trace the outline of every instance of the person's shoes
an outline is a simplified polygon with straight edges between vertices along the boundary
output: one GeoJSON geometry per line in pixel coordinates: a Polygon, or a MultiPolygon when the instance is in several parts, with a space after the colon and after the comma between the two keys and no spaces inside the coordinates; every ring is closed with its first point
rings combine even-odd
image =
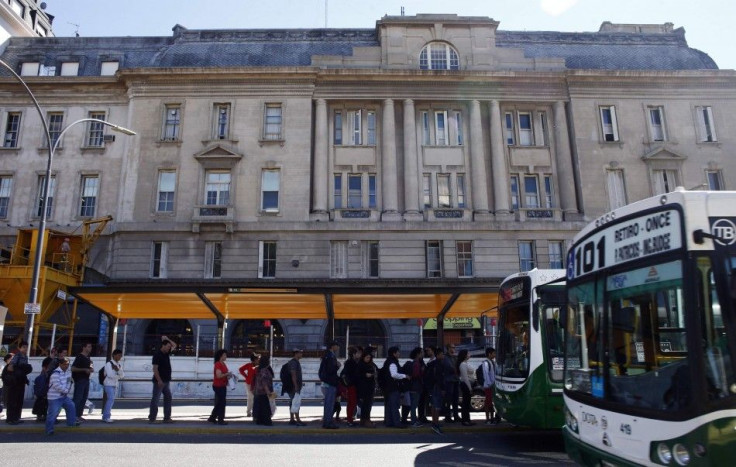
{"type": "Polygon", "coordinates": [[[492,420],[487,420],[483,423],[486,425],[490,425],[489,426],[494,424],[494,421],[492,420]]]}
{"type": "Polygon", "coordinates": [[[114,422],[113,421],[112,419],[102,419],[103,422],[106,423],[110,424],[114,422]]]}
{"type": "Polygon", "coordinates": [[[303,422],[299,421],[298,421],[294,424],[297,426],[307,426],[307,424],[303,422]]]}
{"type": "Polygon", "coordinates": [[[415,422],[411,425],[411,426],[415,428],[418,428],[423,426],[424,424],[419,421],[415,422]]]}
{"type": "Polygon", "coordinates": [[[44,423],[45,421],[46,420],[41,417],[37,417],[35,420],[36,423],[44,423]]]}
{"type": "Polygon", "coordinates": [[[210,417],[207,421],[214,424],[215,423],[217,423],[217,420],[215,418],[210,417]]]}
{"type": "Polygon", "coordinates": [[[432,431],[437,434],[442,436],[443,432],[439,425],[432,425],[432,431]]]}
{"type": "Polygon", "coordinates": [[[149,419],[148,422],[150,424],[154,424],[156,423],[156,419],[149,419]]]}
{"type": "Polygon", "coordinates": [[[248,417],[252,417],[252,412],[248,412],[246,416],[248,417]]]}
{"type": "Polygon", "coordinates": [[[338,429],[338,426],[334,424],[330,424],[332,425],[323,425],[322,429],[338,429]]]}
{"type": "Polygon", "coordinates": [[[169,418],[170,419],[165,419],[164,418],[163,423],[167,424],[171,424],[174,423],[174,420],[173,420],[169,418]]]}
{"type": "Polygon", "coordinates": [[[218,426],[219,425],[228,425],[228,422],[224,420],[220,420],[216,422],[218,426]]]}
{"type": "Polygon", "coordinates": [[[287,423],[289,423],[289,425],[295,425],[296,427],[297,423],[296,420],[291,420],[287,423]]]}
{"type": "Polygon", "coordinates": [[[80,420],[76,420],[74,424],[74,426],[79,427],[77,426],[81,426],[82,422],[80,420]]]}
{"type": "Polygon", "coordinates": [[[21,421],[17,420],[12,421],[8,420],[6,420],[6,423],[10,425],[17,425],[21,423],[21,421]]]}
{"type": "Polygon", "coordinates": [[[358,426],[358,424],[354,422],[347,422],[347,426],[350,427],[354,427],[358,426]]]}
{"type": "Polygon", "coordinates": [[[463,421],[462,424],[464,426],[474,426],[475,424],[475,423],[467,421],[463,421]]]}
{"type": "Polygon", "coordinates": [[[85,422],[86,420],[86,419],[80,416],[76,418],[78,421],[85,422]]]}

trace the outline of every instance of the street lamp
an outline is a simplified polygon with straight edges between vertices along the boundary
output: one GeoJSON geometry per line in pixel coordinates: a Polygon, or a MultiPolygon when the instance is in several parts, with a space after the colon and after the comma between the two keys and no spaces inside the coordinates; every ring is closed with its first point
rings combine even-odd
{"type": "MultiPolygon", "coordinates": [[[[48,156],[44,184],[41,197],[42,202],[35,257],[32,272],[32,280],[29,298],[29,304],[38,304],[38,288],[44,242],[44,236],[46,227],[48,198],[51,182],[51,171],[54,153],[64,134],[74,125],[85,122],[96,122],[109,127],[114,131],[127,135],[137,135],[134,131],[100,119],[84,118],[68,124],[59,134],[56,140],[52,142],[47,121],[35,96],[22,78],[4,61],[0,59],[0,65],[7,69],[23,87],[32,100],[41,120],[48,149],[48,156]]],[[[29,313],[26,321],[28,345],[32,345],[33,330],[35,313],[29,313]]]]}

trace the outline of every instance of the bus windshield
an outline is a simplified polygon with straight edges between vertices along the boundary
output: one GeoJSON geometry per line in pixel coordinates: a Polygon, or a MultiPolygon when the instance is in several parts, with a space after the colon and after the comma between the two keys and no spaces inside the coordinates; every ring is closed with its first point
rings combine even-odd
{"type": "Polygon", "coordinates": [[[530,301],[529,297],[531,280],[527,277],[510,280],[505,284],[500,294],[499,311],[499,339],[497,353],[498,372],[502,377],[519,378],[526,378],[529,373],[529,350],[530,301]]]}

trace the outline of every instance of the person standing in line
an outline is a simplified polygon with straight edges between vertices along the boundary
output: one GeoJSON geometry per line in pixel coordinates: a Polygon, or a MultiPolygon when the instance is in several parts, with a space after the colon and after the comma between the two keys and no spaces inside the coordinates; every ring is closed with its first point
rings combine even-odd
{"type": "Polygon", "coordinates": [[[485,352],[486,354],[486,360],[482,361],[483,381],[483,387],[485,398],[484,407],[486,420],[484,424],[489,425],[498,422],[498,418],[494,416],[494,407],[493,403],[495,384],[496,369],[495,356],[496,352],[493,347],[488,347],[485,352]]]}
{"type": "Polygon", "coordinates": [[[272,425],[272,414],[270,400],[276,396],[273,386],[274,373],[270,365],[270,358],[267,354],[260,358],[258,370],[255,380],[255,386],[254,390],[255,398],[253,412],[253,417],[256,424],[268,426],[272,425]]]}
{"type": "Polygon", "coordinates": [[[365,351],[360,362],[358,364],[356,374],[356,380],[357,394],[358,398],[361,402],[361,416],[360,427],[375,428],[375,424],[371,421],[371,413],[375,391],[377,372],[377,368],[373,361],[373,356],[369,351],[365,351]]]}
{"type": "Polygon", "coordinates": [[[387,427],[400,428],[407,428],[401,421],[400,412],[400,397],[401,391],[399,385],[400,380],[408,379],[408,376],[400,372],[400,363],[399,365],[400,352],[399,347],[393,346],[388,349],[388,357],[385,363],[388,367],[390,377],[387,385],[388,397],[386,419],[384,423],[387,427]]]}
{"type": "Polygon", "coordinates": [[[318,374],[322,384],[322,388],[324,395],[324,405],[322,427],[326,429],[337,429],[338,427],[334,422],[333,417],[339,381],[337,372],[341,365],[337,360],[336,354],[339,349],[339,344],[335,341],[331,341],[329,344],[320,364],[318,374]]]}
{"type": "Polygon", "coordinates": [[[348,350],[348,358],[341,373],[342,382],[346,389],[347,401],[347,425],[351,427],[357,426],[354,420],[356,415],[358,398],[357,391],[357,368],[363,354],[363,348],[359,346],[355,347],[350,346],[348,350]]]}
{"type": "Polygon", "coordinates": [[[444,358],[445,372],[445,422],[451,423],[460,421],[459,408],[459,376],[457,372],[457,358],[455,352],[455,344],[450,344],[444,358]]]}
{"type": "Polygon", "coordinates": [[[225,420],[226,401],[227,391],[227,385],[228,379],[232,374],[228,369],[226,365],[227,353],[226,349],[220,349],[215,353],[214,360],[214,370],[212,387],[214,392],[214,406],[208,421],[220,425],[225,425],[229,424],[225,420]]]}
{"type": "Polygon", "coordinates": [[[7,365],[14,355],[13,353],[9,353],[2,357],[4,358],[0,367],[0,414],[2,413],[7,405],[7,396],[8,390],[6,386],[5,381],[10,379],[7,375],[7,365]]]}
{"type": "Polygon", "coordinates": [[[472,381],[471,379],[474,374],[468,364],[469,357],[468,350],[462,349],[457,358],[457,371],[460,381],[459,385],[462,393],[461,421],[463,426],[470,426],[475,425],[470,418],[470,406],[472,390],[472,381]]]}
{"type": "Polygon", "coordinates": [[[299,413],[301,404],[301,390],[303,385],[302,370],[300,361],[304,352],[300,349],[293,350],[293,358],[287,364],[290,381],[286,382],[282,382],[283,387],[288,395],[290,400],[289,408],[290,420],[288,424],[298,426],[307,426],[301,421],[299,413]]]}
{"type": "Polygon", "coordinates": [[[84,422],[85,420],[82,416],[89,393],[90,376],[94,371],[92,362],[90,356],[92,349],[92,344],[88,342],[82,345],[81,352],[77,356],[72,364],[71,372],[74,383],[74,388],[73,399],[76,411],[77,420],[84,422]]]}
{"type": "Polygon", "coordinates": [[[162,392],[164,397],[164,414],[163,423],[173,423],[171,416],[172,395],[171,394],[170,385],[172,372],[170,360],[170,354],[176,347],[173,341],[170,340],[163,335],[160,350],[155,353],[152,359],[153,381],[152,399],[151,399],[148,419],[150,423],[155,423],[158,412],[158,405],[162,392]]]}
{"type": "Polygon", "coordinates": [[[445,374],[446,368],[444,362],[445,357],[442,347],[437,347],[433,352],[434,358],[427,365],[425,372],[425,379],[427,387],[430,388],[432,425],[432,430],[437,434],[443,434],[439,421],[440,415],[443,409],[445,384],[445,374]]]}
{"type": "Polygon", "coordinates": [[[52,361],[49,368],[49,376],[59,366],[59,362],[63,359],[68,357],[68,350],[65,348],[58,349],[52,347],[51,352],[52,361]]]}
{"type": "Polygon", "coordinates": [[[112,354],[112,359],[105,364],[105,377],[103,381],[103,387],[106,398],[103,408],[102,415],[102,421],[106,423],[113,423],[111,416],[111,412],[115,399],[117,386],[120,379],[124,378],[124,374],[122,366],[120,362],[123,354],[121,349],[115,349],[112,354]]]}
{"type": "Polygon", "coordinates": [[[48,406],[48,401],[47,397],[49,377],[50,377],[49,367],[52,361],[52,357],[46,357],[42,362],[42,368],[40,373],[34,380],[34,393],[35,399],[32,412],[37,417],[36,422],[44,422],[47,416],[48,406]]]}
{"type": "Polygon", "coordinates": [[[258,370],[260,355],[253,353],[250,357],[250,362],[243,365],[239,368],[239,373],[244,377],[247,396],[247,417],[253,417],[253,408],[255,396],[254,391],[255,378],[258,370]]]}
{"type": "Polygon", "coordinates": [[[25,387],[29,382],[27,376],[32,372],[32,368],[28,361],[27,353],[28,349],[28,342],[21,341],[16,352],[9,362],[5,369],[6,375],[7,406],[6,423],[12,425],[16,425],[22,423],[21,418],[25,391],[25,387]]]}
{"type": "Polygon", "coordinates": [[[54,435],[54,426],[61,409],[64,408],[66,415],[66,423],[68,427],[80,426],[80,421],[76,419],[76,411],[73,400],[67,396],[71,390],[72,380],[71,372],[69,369],[69,359],[65,357],[59,360],[59,366],[51,375],[47,396],[49,405],[46,420],[45,430],[47,435],[54,435]]]}
{"type": "Polygon", "coordinates": [[[423,359],[423,351],[421,347],[415,347],[410,354],[410,360],[405,364],[404,373],[410,376],[411,381],[409,385],[410,407],[410,413],[412,426],[416,428],[422,426],[421,417],[423,414],[423,409],[419,411],[420,396],[424,388],[424,374],[426,366],[423,359]]]}
{"type": "MultiPolygon", "coordinates": [[[[426,416],[431,414],[430,401],[432,388],[427,383],[427,379],[423,377],[422,380],[422,389],[419,397],[418,408],[418,412],[419,422],[423,424],[430,423],[426,416]]],[[[430,346],[426,346],[423,351],[424,353],[424,357],[428,359],[427,364],[435,359],[435,355],[434,348],[430,346]]],[[[425,373],[426,371],[426,363],[425,365],[425,373]]]]}

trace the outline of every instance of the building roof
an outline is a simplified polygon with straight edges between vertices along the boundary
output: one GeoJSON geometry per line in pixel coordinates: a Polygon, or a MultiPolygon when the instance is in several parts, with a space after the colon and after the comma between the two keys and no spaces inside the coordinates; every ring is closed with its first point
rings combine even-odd
{"type": "MultiPolygon", "coordinates": [[[[39,61],[50,67],[64,61],[80,61],[79,76],[92,76],[99,75],[101,61],[120,60],[120,69],[172,67],[260,67],[311,66],[313,56],[352,56],[355,47],[380,47],[377,29],[273,29],[251,30],[189,30],[177,24],[172,37],[100,37],[12,38],[1,58],[18,69],[23,61],[39,61]]],[[[496,47],[523,49],[527,58],[564,58],[567,69],[662,70],[685,70],[718,69],[716,64],[707,54],[687,46],[682,27],[673,31],[669,28],[663,31],[608,31],[573,33],[546,31],[532,32],[496,31],[496,47]]]]}

